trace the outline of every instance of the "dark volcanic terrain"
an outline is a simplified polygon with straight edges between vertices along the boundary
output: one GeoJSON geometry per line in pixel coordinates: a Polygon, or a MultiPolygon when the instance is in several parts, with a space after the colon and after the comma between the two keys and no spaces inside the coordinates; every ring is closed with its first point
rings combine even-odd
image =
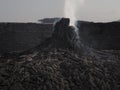
{"type": "Polygon", "coordinates": [[[50,37],[51,37],[53,31],[52,27],[54,27],[50,24],[29,23],[0,23],[0,53],[6,52],[21,51],[27,50],[36,46],[40,44],[41,44],[41,42],[50,37]]]}
{"type": "MultiPolygon", "coordinates": [[[[40,33],[35,32],[35,34],[33,33],[35,36],[31,37],[32,31],[29,36],[22,34],[23,40],[18,38],[19,33],[15,34],[14,34],[16,38],[17,41],[12,41],[12,37],[10,42],[6,42],[6,43],[10,43],[11,42],[15,49],[9,49],[9,53],[3,48],[4,54],[3,52],[0,56],[0,90],[120,90],[120,53],[119,40],[120,30],[119,32],[120,23],[116,22],[117,23],[107,23],[103,24],[103,23],[79,22],[78,21],[79,33],[80,38],[78,39],[77,35],[74,30],[74,27],[68,26],[69,24],[69,19],[64,19],[64,18],[57,22],[53,29],[52,30],[52,25],[49,26],[45,28],[41,27],[41,25],[39,25],[35,26],[35,27],[37,31],[40,26],[39,30],[40,29],[40,33]],[[28,40],[29,43],[33,43],[35,45],[27,48],[22,47],[22,52],[12,52],[14,51],[21,50],[20,48],[15,46],[16,45],[12,43],[14,42],[18,42],[21,40],[23,46],[25,43],[28,45],[25,40],[23,39],[28,40]],[[37,45],[34,41],[36,36],[37,39],[39,35],[41,36],[40,40],[36,41],[37,45]],[[46,30],[47,33],[41,33],[43,31],[46,30]],[[29,41],[32,37],[33,42],[30,42],[29,41]],[[27,38],[25,37],[30,37],[30,38],[25,39],[27,38]],[[116,37],[115,39],[115,35],[117,35],[116,37]],[[44,29],[42,30],[40,28],[44,29]]],[[[0,26],[4,28],[5,28],[5,30],[9,30],[11,28],[15,27],[16,25],[10,24],[9,29],[8,29],[2,26],[6,25],[4,24],[0,26]]],[[[6,37],[9,36],[10,32],[11,32],[12,35],[14,33],[10,31],[7,35],[6,34],[8,31],[4,31],[2,28],[3,32],[2,34],[6,35],[6,37]]],[[[22,25],[21,27],[26,28],[26,25],[29,27],[30,24],[26,24],[25,27],[22,26],[25,24],[16,24],[19,25],[17,26],[22,25]]],[[[35,30],[32,28],[35,24],[32,24],[31,28],[24,30],[35,30]]],[[[5,39],[5,38],[1,38],[2,42],[3,44],[5,39]]],[[[15,30],[19,27],[14,28],[16,29],[12,29],[15,30]]],[[[26,32],[22,32],[26,34],[28,33],[26,32]]],[[[2,45],[1,43],[1,47],[4,47],[2,45]]],[[[9,48],[11,47],[13,46],[9,46],[9,48]]]]}

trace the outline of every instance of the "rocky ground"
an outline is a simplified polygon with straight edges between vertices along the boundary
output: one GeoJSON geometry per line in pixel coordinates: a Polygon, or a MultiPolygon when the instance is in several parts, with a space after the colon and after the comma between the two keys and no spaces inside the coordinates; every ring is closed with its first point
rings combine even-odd
{"type": "MultiPolygon", "coordinates": [[[[16,58],[7,58],[1,57],[0,60],[0,90],[119,90],[120,88],[120,60],[119,62],[120,56],[120,52],[114,51],[115,55],[111,56],[114,58],[105,57],[105,55],[102,55],[101,59],[99,59],[99,60],[94,57],[89,55],[87,56],[81,56],[77,54],[71,50],[59,49],[52,49],[51,51],[45,50],[41,50],[37,52],[31,53],[33,54],[21,55],[16,58]]],[[[106,52],[103,53],[108,53],[108,51],[106,52]]]]}
{"type": "Polygon", "coordinates": [[[71,28],[62,22],[62,27],[64,24],[64,29],[61,34],[61,32],[60,28],[61,26],[58,22],[58,27],[57,25],[56,29],[59,30],[54,32],[53,37],[47,40],[41,45],[40,45],[32,50],[21,53],[7,53],[0,55],[0,90],[120,90],[120,51],[118,50],[101,50],[89,49],[91,48],[81,46],[81,47],[75,49],[75,48],[72,47],[80,43],[72,42],[71,39],[75,35],[71,30],[71,33],[66,30],[66,29],[71,28]]]}

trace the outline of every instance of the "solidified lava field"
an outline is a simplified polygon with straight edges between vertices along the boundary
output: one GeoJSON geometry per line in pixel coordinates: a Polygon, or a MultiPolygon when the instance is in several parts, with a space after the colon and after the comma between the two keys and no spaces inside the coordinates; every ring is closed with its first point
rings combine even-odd
{"type": "Polygon", "coordinates": [[[1,54],[0,59],[0,89],[3,90],[120,90],[120,50],[105,50],[89,49],[88,47],[84,47],[82,46],[78,47],[74,32],[68,33],[69,30],[72,30],[72,27],[70,27],[65,23],[69,23],[63,19],[64,22],[57,23],[59,24],[55,28],[55,30],[51,38],[48,39],[38,46],[30,50],[20,53],[11,53],[1,54]],[[74,44],[70,39],[74,37],[74,40],[73,38],[74,44]]]}
{"type": "MultiPolygon", "coordinates": [[[[10,58],[6,59],[1,57],[0,64],[0,89],[3,90],[119,90],[120,88],[120,59],[120,51],[112,51],[113,58],[105,57],[107,56],[103,54],[102,53],[101,58],[98,59],[92,56],[80,56],[72,51],[71,50],[59,49],[52,49],[51,51],[47,50],[43,50],[41,51],[35,52],[32,54],[22,55],[16,58],[10,58]]],[[[104,53],[108,53],[108,51],[104,51],[104,53]]]]}

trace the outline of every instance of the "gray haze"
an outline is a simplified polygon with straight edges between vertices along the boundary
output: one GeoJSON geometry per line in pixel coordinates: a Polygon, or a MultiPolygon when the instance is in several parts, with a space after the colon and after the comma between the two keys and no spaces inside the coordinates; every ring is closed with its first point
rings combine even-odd
{"type": "MultiPolygon", "coordinates": [[[[34,22],[38,20],[39,19],[49,17],[63,17],[64,15],[64,4],[65,0],[0,0],[0,22],[34,22]]],[[[80,8],[78,13],[77,14],[77,19],[83,20],[96,21],[110,21],[119,20],[120,18],[120,0],[83,0],[85,1],[83,6],[80,8]]]]}

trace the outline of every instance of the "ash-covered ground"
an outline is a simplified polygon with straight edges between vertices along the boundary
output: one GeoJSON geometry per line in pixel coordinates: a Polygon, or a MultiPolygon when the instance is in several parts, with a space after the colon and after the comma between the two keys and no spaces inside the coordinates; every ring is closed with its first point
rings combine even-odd
{"type": "Polygon", "coordinates": [[[69,19],[61,19],[54,27],[54,31],[51,37],[45,40],[38,46],[24,52],[18,53],[9,53],[1,54],[0,59],[0,89],[3,90],[120,90],[120,51],[118,50],[98,50],[90,47],[81,43],[76,36],[76,34],[73,27],[69,26],[69,19]]]}

